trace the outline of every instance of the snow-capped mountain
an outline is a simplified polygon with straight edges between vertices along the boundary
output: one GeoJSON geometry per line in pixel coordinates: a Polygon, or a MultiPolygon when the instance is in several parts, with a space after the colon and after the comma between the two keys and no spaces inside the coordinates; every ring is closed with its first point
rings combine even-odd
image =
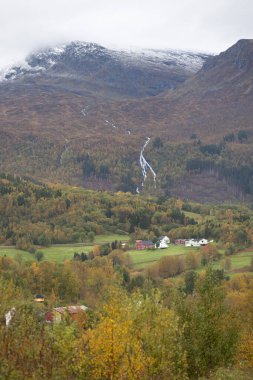
{"type": "Polygon", "coordinates": [[[200,69],[208,57],[207,55],[180,51],[143,49],[143,50],[111,50],[94,43],[89,43],[77,41],[69,44],[63,44],[38,51],[29,55],[22,64],[14,66],[0,72],[0,80],[4,82],[12,80],[25,80],[29,78],[49,77],[58,81],[63,78],[73,81],[79,80],[78,91],[80,91],[80,81],[83,82],[83,87],[85,90],[108,91],[115,94],[128,97],[143,97],[155,95],[165,90],[176,87],[194,73],[200,69]]]}

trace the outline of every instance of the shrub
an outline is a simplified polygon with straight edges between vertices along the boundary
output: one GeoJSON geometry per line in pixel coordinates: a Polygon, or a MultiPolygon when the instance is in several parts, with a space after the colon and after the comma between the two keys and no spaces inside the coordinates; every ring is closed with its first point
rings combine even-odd
{"type": "Polygon", "coordinates": [[[41,251],[36,251],[35,253],[35,257],[38,262],[42,261],[44,256],[44,253],[41,251]]]}

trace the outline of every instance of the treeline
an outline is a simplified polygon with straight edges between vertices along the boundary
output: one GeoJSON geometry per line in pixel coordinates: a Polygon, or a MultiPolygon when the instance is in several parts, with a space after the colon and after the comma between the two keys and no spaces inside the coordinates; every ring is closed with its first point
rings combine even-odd
{"type": "Polygon", "coordinates": [[[46,262],[38,263],[18,262],[5,257],[0,259],[0,379],[26,380],[87,379],[102,380],[135,379],[158,380],[204,379],[209,378],[220,379],[220,373],[230,373],[229,379],[238,379],[238,373],[246,379],[252,375],[253,366],[251,345],[253,312],[252,307],[253,283],[251,278],[246,276],[236,276],[231,280],[224,279],[219,272],[209,266],[204,274],[199,275],[188,271],[180,283],[153,281],[147,276],[142,283],[136,277],[126,276],[127,268],[122,257],[120,262],[114,263],[111,255],[107,257],[100,257],[88,262],[66,262],[62,265],[46,262]],[[70,304],[82,304],[89,306],[89,310],[74,321],[68,315],[59,323],[45,323],[45,313],[56,306],[65,306],[70,304]],[[44,294],[45,302],[39,305],[32,301],[34,293],[44,294]],[[13,316],[8,326],[5,325],[5,313],[13,310],[13,316]]]}
{"type": "Polygon", "coordinates": [[[214,171],[220,179],[226,179],[227,182],[236,186],[242,191],[247,194],[253,194],[253,169],[251,165],[235,166],[231,166],[231,162],[228,162],[224,160],[217,162],[210,158],[196,158],[190,159],[186,162],[186,170],[189,172],[193,171],[193,172],[214,171]]]}

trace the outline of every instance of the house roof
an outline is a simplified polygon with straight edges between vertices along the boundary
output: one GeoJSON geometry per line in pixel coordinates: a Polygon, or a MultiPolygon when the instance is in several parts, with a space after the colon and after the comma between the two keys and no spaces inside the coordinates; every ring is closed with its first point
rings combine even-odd
{"type": "Polygon", "coordinates": [[[81,305],[77,305],[75,306],[59,307],[53,308],[53,312],[57,312],[61,314],[62,314],[67,311],[68,312],[71,314],[76,314],[81,311],[85,311],[89,308],[88,307],[81,305]]]}
{"type": "Polygon", "coordinates": [[[161,236],[160,235],[159,240],[162,240],[166,238],[167,239],[169,239],[168,236],[161,236]]]}

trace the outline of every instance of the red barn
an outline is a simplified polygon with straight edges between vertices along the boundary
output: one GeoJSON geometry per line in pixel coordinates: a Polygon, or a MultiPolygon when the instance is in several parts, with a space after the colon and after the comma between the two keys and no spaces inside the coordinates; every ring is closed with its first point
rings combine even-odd
{"type": "Polygon", "coordinates": [[[136,250],[150,249],[155,248],[155,246],[153,242],[149,240],[136,240],[135,247],[136,250]]]}

